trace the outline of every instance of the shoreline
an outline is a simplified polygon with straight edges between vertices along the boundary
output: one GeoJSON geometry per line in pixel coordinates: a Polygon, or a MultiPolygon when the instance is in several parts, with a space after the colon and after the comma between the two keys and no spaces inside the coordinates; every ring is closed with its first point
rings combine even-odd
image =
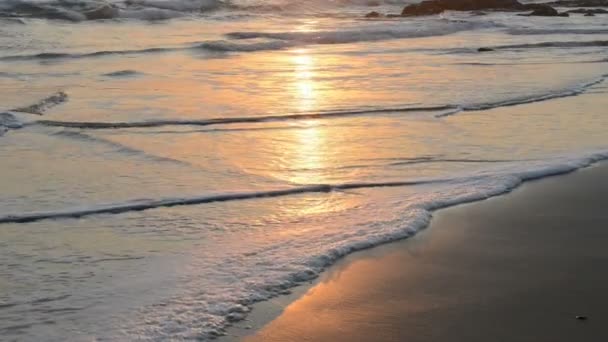
{"type": "MultiPolygon", "coordinates": [[[[350,303],[360,301],[365,297],[370,301],[391,305],[386,297],[409,297],[394,283],[390,291],[373,290],[378,287],[386,287],[384,281],[390,284],[395,273],[420,287],[424,281],[412,279],[413,275],[395,267],[406,261],[410,261],[407,268],[412,268],[414,273],[428,273],[424,268],[424,263],[415,264],[412,260],[446,254],[441,248],[454,249],[454,243],[461,243],[468,247],[481,249],[479,253],[486,253],[481,245],[471,246],[475,237],[453,236],[453,232],[443,228],[454,217],[461,227],[467,224],[474,228],[462,228],[468,230],[480,229],[483,223],[475,222],[475,215],[487,218],[487,211],[500,215],[503,209],[510,210],[522,210],[516,202],[526,203],[539,197],[550,204],[569,208],[569,203],[564,203],[563,193],[565,188],[573,195],[583,196],[582,191],[587,189],[591,196],[602,197],[602,192],[598,190],[603,188],[608,195],[608,182],[602,187],[589,186],[590,183],[601,183],[602,175],[608,173],[608,163],[603,160],[592,165],[563,174],[528,180],[509,192],[483,200],[460,204],[433,211],[433,218],[428,226],[413,237],[381,245],[347,255],[329,267],[314,281],[291,289],[292,293],[254,304],[252,311],[244,321],[237,322],[227,330],[227,335],[218,339],[222,341],[235,341],[244,339],[248,341],[311,340],[331,340],[336,338],[331,331],[323,330],[323,321],[306,322],[306,317],[314,317],[325,311],[330,311],[333,319],[338,319],[342,316],[350,316],[357,306],[346,305],[340,299],[348,298],[351,292],[368,292],[365,296],[353,294],[350,303]],[[561,204],[559,197],[545,196],[553,192],[562,192],[561,204]],[[368,274],[368,278],[374,279],[371,283],[356,274],[368,274]],[[572,189],[575,184],[582,184],[582,188],[572,189]],[[466,217],[473,215],[473,219],[469,221],[466,217]],[[307,336],[313,332],[318,332],[313,336],[307,336]]],[[[389,340],[406,338],[401,332],[389,338],[379,338],[363,334],[356,325],[333,329],[354,341],[358,335],[364,340],[389,340]]],[[[446,298],[431,297],[416,305],[423,310],[445,302],[446,298]]],[[[376,330],[381,327],[400,330],[407,319],[403,318],[397,322],[378,321],[376,330]]],[[[408,332],[407,340],[423,341],[444,340],[437,337],[417,339],[408,332]]],[[[567,315],[570,320],[575,320],[575,316],[588,316],[586,312],[573,312],[567,315]]],[[[509,240],[504,231],[494,232],[498,238],[509,240]]],[[[601,256],[604,265],[608,265],[608,251],[601,256]]],[[[482,310],[478,308],[462,306],[469,311],[482,310]]],[[[584,221],[584,215],[574,213],[575,217],[584,221]]],[[[370,310],[377,315],[386,309],[370,310]]],[[[467,271],[483,276],[477,269],[467,271]]],[[[593,335],[608,338],[608,333],[597,335],[593,335]]],[[[604,303],[608,304],[608,297],[604,296],[604,303]]],[[[534,219],[528,211],[527,218],[534,219]]],[[[510,266],[496,262],[500,266],[510,266]]],[[[390,310],[383,315],[391,315],[390,310]]],[[[570,339],[579,337],[570,335],[570,339]]],[[[582,206],[581,201],[575,205],[582,206]]],[[[517,216],[514,212],[510,216],[517,216]]],[[[450,296],[446,292],[443,296],[450,296]]],[[[421,301],[415,298],[414,302],[421,301]]],[[[604,282],[608,285],[608,279],[604,282]]],[[[429,297],[427,293],[423,297],[429,297]]]]}

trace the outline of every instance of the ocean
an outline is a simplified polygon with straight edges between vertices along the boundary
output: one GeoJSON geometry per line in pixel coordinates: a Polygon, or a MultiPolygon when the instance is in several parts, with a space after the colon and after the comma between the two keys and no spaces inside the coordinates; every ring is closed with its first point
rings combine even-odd
{"type": "Polygon", "coordinates": [[[449,12],[429,17],[364,19],[367,12],[399,13],[407,1],[126,0],[0,0],[0,339],[26,341],[116,341],[209,340],[224,334],[232,322],[245,319],[253,304],[289,292],[294,286],[311,281],[336,260],[354,251],[405,238],[426,227],[435,209],[483,199],[508,192],[527,180],[573,171],[608,158],[608,87],[608,23],[605,16],[525,17],[512,12],[449,12]],[[89,11],[103,7],[104,19],[94,21],[89,11]]]}

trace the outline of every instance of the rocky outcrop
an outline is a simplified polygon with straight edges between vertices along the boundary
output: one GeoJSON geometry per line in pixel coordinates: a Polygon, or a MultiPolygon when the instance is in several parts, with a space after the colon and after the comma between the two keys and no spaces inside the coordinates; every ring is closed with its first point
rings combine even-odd
{"type": "Polygon", "coordinates": [[[418,4],[412,4],[405,7],[402,12],[400,16],[424,16],[438,14],[442,13],[446,9],[441,6],[439,1],[434,1],[424,1],[418,4]]]}
{"type": "Polygon", "coordinates": [[[381,13],[374,11],[370,12],[365,15],[365,18],[379,18],[383,16],[381,13]]]}
{"type": "Polygon", "coordinates": [[[538,16],[555,17],[559,16],[560,17],[567,17],[570,15],[566,12],[560,13],[554,8],[546,4],[529,4],[524,7],[529,10],[534,10],[528,14],[519,14],[522,16],[538,16]]]}
{"type": "MultiPolygon", "coordinates": [[[[434,15],[439,14],[447,10],[458,11],[470,11],[475,14],[484,15],[486,10],[495,11],[533,11],[528,14],[521,14],[524,16],[556,16],[567,17],[569,13],[565,12],[561,13],[547,3],[541,4],[523,4],[516,0],[425,0],[419,3],[407,5],[403,10],[400,16],[405,17],[410,17],[434,15]]],[[[577,3],[608,3],[608,0],[570,0],[577,3]]],[[[381,14],[374,11],[367,14],[365,18],[376,18],[385,17],[381,14]]],[[[555,2],[561,4],[566,0],[559,0],[555,2]]],[[[590,13],[594,14],[599,12],[578,12],[581,13],[590,13]]],[[[397,15],[387,15],[387,17],[394,17],[397,15]]]]}
{"type": "Polygon", "coordinates": [[[516,0],[427,0],[417,4],[412,4],[405,7],[402,12],[402,16],[420,16],[438,14],[446,10],[463,11],[497,10],[524,10],[526,6],[516,0]]]}

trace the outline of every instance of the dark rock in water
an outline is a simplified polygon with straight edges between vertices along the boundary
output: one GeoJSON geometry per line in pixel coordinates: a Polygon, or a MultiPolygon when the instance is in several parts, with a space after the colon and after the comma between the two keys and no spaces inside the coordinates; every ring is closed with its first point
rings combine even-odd
{"type": "Polygon", "coordinates": [[[481,47],[476,51],[481,52],[487,52],[494,51],[494,49],[487,47],[481,47]]]}
{"type": "Polygon", "coordinates": [[[386,17],[389,18],[398,18],[403,17],[399,14],[387,14],[386,17]]]}
{"type": "Polygon", "coordinates": [[[377,18],[382,17],[382,14],[378,13],[380,12],[373,11],[368,13],[365,16],[365,18],[377,18]]]}
{"type": "Polygon", "coordinates": [[[424,1],[418,4],[412,4],[405,7],[402,12],[400,16],[422,16],[438,14],[442,13],[446,8],[441,7],[439,3],[441,1],[424,1]]]}
{"type": "Polygon", "coordinates": [[[584,16],[595,16],[595,14],[590,12],[586,13],[585,12],[584,16]]]}
{"type": "Polygon", "coordinates": [[[118,15],[118,9],[110,5],[104,5],[96,9],[89,11],[83,13],[86,17],[89,21],[90,20],[109,19],[114,18],[118,15]]]}
{"type": "Polygon", "coordinates": [[[576,316],[576,319],[579,320],[586,320],[589,318],[586,316],[576,316]]]}
{"type": "Polygon", "coordinates": [[[523,16],[545,16],[554,17],[558,16],[563,17],[568,17],[569,15],[568,13],[564,12],[565,13],[560,13],[554,8],[548,5],[544,4],[527,4],[529,5],[525,5],[526,9],[531,9],[534,11],[530,13],[522,15],[523,16]]]}
{"type": "Polygon", "coordinates": [[[487,15],[487,13],[482,11],[481,11],[474,11],[470,13],[477,16],[479,16],[487,15]]]}
{"type": "Polygon", "coordinates": [[[557,1],[546,3],[549,5],[563,7],[608,7],[608,0],[557,0],[557,1]]]}
{"type": "Polygon", "coordinates": [[[528,14],[531,16],[556,16],[560,13],[557,10],[552,7],[548,5],[539,5],[534,9],[532,13],[528,14]]]}
{"type": "Polygon", "coordinates": [[[525,5],[516,0],[427,0],[417,4],[412,4],[405,7],[402,12],[402,16],[418,16],[438,14],[446,10],[463,11],[496,10],[521,10],[525,9],[525,5]]]}

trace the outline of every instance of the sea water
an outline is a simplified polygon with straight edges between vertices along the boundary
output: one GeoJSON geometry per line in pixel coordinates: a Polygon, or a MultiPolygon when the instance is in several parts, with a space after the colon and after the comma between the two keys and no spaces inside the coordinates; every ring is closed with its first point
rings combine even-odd
{"type": "Polygon", "coordinates": [[[364,20],[366,12],[399,13],[405,2],[337,1],[215,1],[211,0],[55,1],[0,0],[0,336],[6,340],[37,341],[209,340],[224,333],[231,322],[246,318],[252,304],[289,291],[291,287],[310,280],[346,253],[411,236],[427,225],[434,209],[502,194],[530,179],[572,171],[608,157],[606,94],[608,30],[604,17],[537,18],[502,12],[472,13],[447,12],[433,17],[364,20]],[[106,19],[92,21],[88,12],[105,6],[106,19]]]}

